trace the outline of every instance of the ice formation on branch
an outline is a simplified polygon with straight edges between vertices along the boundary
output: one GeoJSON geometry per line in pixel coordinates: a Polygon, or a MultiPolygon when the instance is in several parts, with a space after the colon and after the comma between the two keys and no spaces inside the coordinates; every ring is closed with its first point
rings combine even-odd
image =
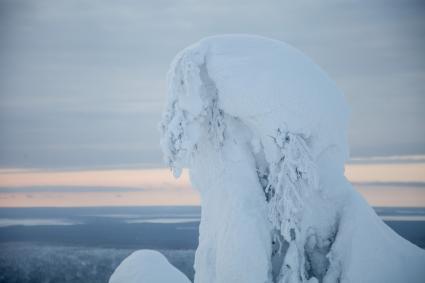
{"type": "Polygon", "coordinates": [[[384,224],[344,177],[344,163],[348,155],[348,147],[346,137],[348,110],[344,97],[324,72],[300,52],[282,42],[249,35],[227,35],[207,38],[187,48],[177,55],[168,73],[168,99],[161,126],[162,133],[161,144],[167,162],[177,178],[183,167],[188,167],[192,184],[200,191],[202,204],[199,244],[195,260],[195,283],[232,283],[360,282],[424,282],[425,252],[401,238],[384,224]]]}

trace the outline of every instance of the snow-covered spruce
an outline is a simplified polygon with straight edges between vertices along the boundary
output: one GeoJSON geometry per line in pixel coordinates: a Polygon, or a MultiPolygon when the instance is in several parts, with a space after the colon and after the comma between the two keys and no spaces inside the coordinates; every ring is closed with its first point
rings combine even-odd
{"type": "Polygon", "coordinates": [[[189,168],[191,182],[201,193],[202,209],[199,243],[195,260],[195,283],[328,282],[423,282],[425,275],[425,252],[397,235],[383,223],[344,177],[344,163],[348,156],[347,134],[348,108],[342,94],[324,72],[302,53],[284,43],[256,36],[228,35],[207,38],[187,48],[177,55],[168,73],[168,103],[163,117],[161,145],[166,159],[175,176],[179,176],[183,167],[189,168]]]}
{"type": "Polygon", "coordinates": [[[169,263],[165,257],[161,253],[150,250],[139,250],[134,252],[123,261],[116,269],[110,278],[109,283],[190,283],[189,279],[182,273],[169,263]]]}

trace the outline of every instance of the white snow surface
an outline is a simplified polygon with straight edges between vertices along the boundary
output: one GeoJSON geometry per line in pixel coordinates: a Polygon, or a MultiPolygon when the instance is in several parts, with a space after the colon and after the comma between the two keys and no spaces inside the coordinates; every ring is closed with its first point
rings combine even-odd
{"type": "Polygon", "coordinates": [[[109,283],[190,283],[190,280],[182,273],[169,263],[165,257],[160,252],[149,250],[139,250],[134,252],[123,261],[116,269],[110,278],[109,283]]]}
{"type": "Polygon", "coordinates": [[[189,168],[191,183],[200,191],[202,208],[199,242],[195,260],[195,283],[235,283],[360,282],[423,282],[425,277],[425,252],[397,235],[381,221],[370,207],[352,187],[344,176],[344,163],[348,156],[347,129],[349,112],[344,96],[324,72],[303,54],[285,43],[256,36],[242,35],[227,35],[207,38],[187,48],[177,55],[170,68],[168,76],[168,99],[161,126],[162,133],[161,144],[167,162],[177,178],[183,167],[189,168]]]}

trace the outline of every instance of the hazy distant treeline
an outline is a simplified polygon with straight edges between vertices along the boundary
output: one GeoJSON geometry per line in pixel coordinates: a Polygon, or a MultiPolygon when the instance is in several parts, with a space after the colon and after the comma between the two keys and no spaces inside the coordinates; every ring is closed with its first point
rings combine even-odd
{"type": "MultiPolygon", "coordinates": [[[[129,249],[115,249],[54,246],[25,243],[5,243],[0,245],[0,283],[51,283],[55,282],[70,283],[106,283],[114,270],[124,258],[130,254],[133,250],[129,249]]],[[[170,261],[174,265],[192,279],[193,277],[193,270],[194,250],[165,250],[161,251],[170,261]]]]}

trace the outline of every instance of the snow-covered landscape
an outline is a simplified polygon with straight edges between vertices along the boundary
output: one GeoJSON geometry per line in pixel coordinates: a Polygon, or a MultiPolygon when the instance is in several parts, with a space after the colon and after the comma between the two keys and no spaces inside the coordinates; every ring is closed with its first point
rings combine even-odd
{"type": "MultiPolygon", "coordinates": [[[[200,192],[202,209],[198,246],[195,258],[195,283],[260,282],[292,283],[307,282],[422,282],[425,277],[425,251],[399,236],[378,218],[375,212],[344,177],[344,165],[349,155],[347,136],[349,109],[343,95],[329,77],[305,55],[285,43],[261,37],[244,35],[227,35],[207,38],[187,48],[176,56],[168,73],[168,99],[161,126],[162,132],[161,145],[167,162],[177,178],[183,168],[188,167],[192,184],[200,192]]],[[[130,267],[125,260],[118,269],[122,281],[116,281],[113,274],[110,282],[142,282],[135,279],[136,271],[129,272],[137,259],[129,257],[130,267]],[[128,277],[122,277],[122,270],[127,270],[128,277]]],[[[147,263],[149,256],[160,261],[156,253],[142,252],[140,264],[147,263]]],[[[173,274],[176,270],[163,260],[161,273],[173,274]]]]}
{"type": "Polygon", "coordinates": [[[354,1],[327,0],[319,1],[191,0],[173,1],[0,0],[0,283],[390,283],[425,283],[425,2],[416,0],[354,1]]]}
{"type": "MultiPolygon", "coordinates": [[[[168,261],[191,280],[195,277],[193,268],[195,252],[198,242],[198,229],[200,218],[200,207],[106,207],[100,208],[92,207],[90,208],[26,208],[0,209],[0,283],[56,282],[69,283],[99,283],[108,282],[109,278],[120,262],[135,251],[142,249],[156,250],[165,256],[168,261]]],[[[378,214],[397,233],[421,247],[425,248],[425,209],[415,208],[382,208],[374,208],[378,214]]]]}

